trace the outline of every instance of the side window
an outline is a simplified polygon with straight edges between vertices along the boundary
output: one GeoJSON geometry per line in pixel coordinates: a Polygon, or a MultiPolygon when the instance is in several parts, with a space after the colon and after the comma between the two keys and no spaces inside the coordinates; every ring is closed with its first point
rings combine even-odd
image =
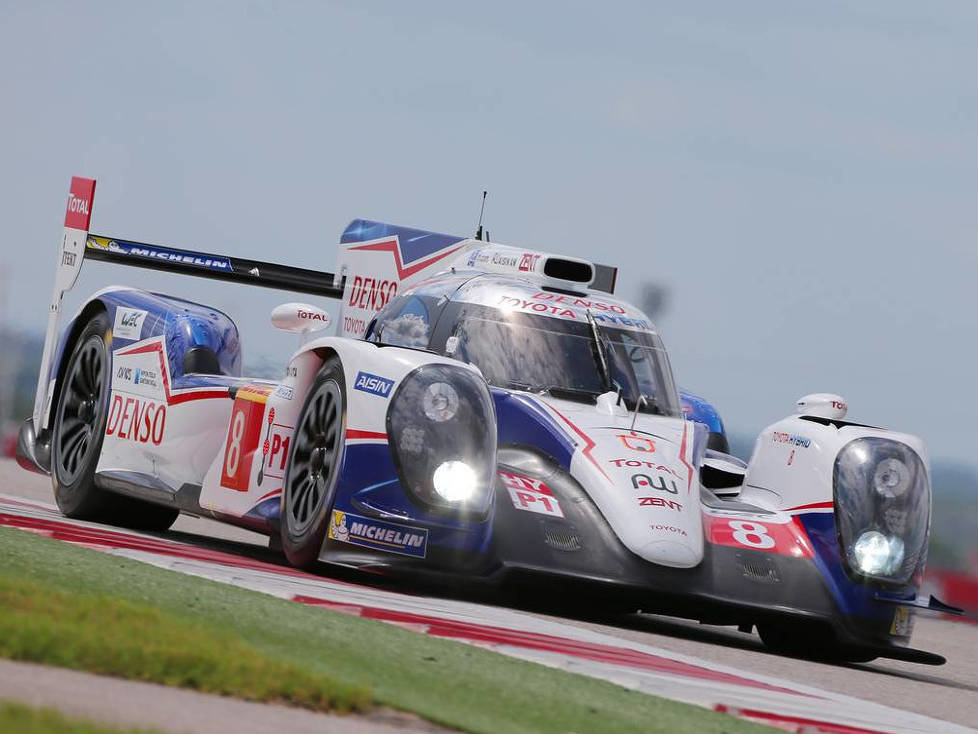
{"type": "Polygon", "coordinates": [[[409,296],[402,303],[392,304],[393,308],[378,317],[370,340],[390,345],[417,348],[427,348],[430,338],[430,318],[428,309],[423,300],[416,296],[409,296]]]}

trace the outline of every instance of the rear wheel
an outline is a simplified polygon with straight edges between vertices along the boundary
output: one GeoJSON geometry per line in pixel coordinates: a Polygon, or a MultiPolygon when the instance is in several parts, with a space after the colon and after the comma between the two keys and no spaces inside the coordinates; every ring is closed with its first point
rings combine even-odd
{"type": "Polygon", "coordinates": [[[95,486],[94,474],[103,439],[107,409],[109,382],[106,337],[109,331],[108,316],[103,312],[93,317],[79,336],[64,373],[52,433],[52,477],[56,502],[60,511],[68,518],[106,520],[114,497],[95,486]]]}
{"type": "Polygon", "coordinates": [[[104,437],[109,388],[109,364],[107,342],[110,327],[107,313],[101,312],[92,317],[77,340],[63,376],[52,433],[52,477],[56,502],[60,511],[69,518],[93,520],[137,529],[164,530],[170,527],[180,512],[176,509],[147,503],[100,489],[95,484],[95,472],[104,437]]]}
{"type": "Polygon", "coordinates": [[[310,567],[316,563],[326,535],[337,482],[340,473],[345,435],[345,397],[342,367],[338,358],[332,357],[326,361],[313,383],[297,422],[295,436],[284,481],[283,506],[281,525],[281,542],[283,551],[291,564],[298,567],[310,567]]]}

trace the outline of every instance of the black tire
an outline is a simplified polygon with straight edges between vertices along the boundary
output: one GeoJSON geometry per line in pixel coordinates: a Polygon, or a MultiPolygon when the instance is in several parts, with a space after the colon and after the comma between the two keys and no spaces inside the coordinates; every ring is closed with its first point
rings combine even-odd
{"type": "Polygon", "coordinates": [[[104,437],[110,381],[107,339],[110,329],[108,315],[103,311],[93,316],[79,336],[63,373],[52,433],[52,449],[51,472],[56,502],[60,511],[68,518],[91,520],[132,528],[157,531],[169,528],[180,512],[176,509],[152,504],[106,491],[96,486],[95,472],[104,437]]]}
{"type": "Polygon", "coordinates": [[[110,516],[114,497],[95,486],[94,475],[103,440],[107,411],[109,387],[109,362],[106,342],[110,327],[107,314],[101,311],[91,319],[77,339],[63,374],[52,432],[51,449],[51,473],[57,507],[68,518],[107,521],[110,516]]]}
{"type": "Polygon", "coordinates": [[[330,357],[323,365],[313,383],[298,418],[284,481],[281,517],[281,546],[290,564],[300,568],[315,566],[326,536],[338,478],[341,472],[346,422],[346,401],[342,366],[338,358],[330,357]]]}
{"type": "Polygon", "coordinates": [[[768,622],[757,624],[758,633],[766,647],[775,653],[815,661],[837,663],[863,663],[877,659],[878,655],[870,649],[840,644],[830,626],[814,623],[780,623],[768,622]]]}

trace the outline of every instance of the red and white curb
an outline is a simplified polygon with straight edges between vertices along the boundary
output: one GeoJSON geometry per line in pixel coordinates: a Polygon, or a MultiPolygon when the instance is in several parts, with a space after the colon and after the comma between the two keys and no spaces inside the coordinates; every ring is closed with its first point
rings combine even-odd
{"type": "Polygon", "coordinates": [[[187,574],[215,580],[302,603],[395,624],[422,633],[486,647],[506,655],[605,680],[632,689],[756,720],[787,731],[856,733],[869,732],[967,732],[973,730],[928,717],[637,643],[626,644],[613,636],[505,608],[462,601],[412,595],[339,581],[250,558],[182,542],[63,518],[53,506],[0,494],[0,525],[14,527],[187,574]]]}

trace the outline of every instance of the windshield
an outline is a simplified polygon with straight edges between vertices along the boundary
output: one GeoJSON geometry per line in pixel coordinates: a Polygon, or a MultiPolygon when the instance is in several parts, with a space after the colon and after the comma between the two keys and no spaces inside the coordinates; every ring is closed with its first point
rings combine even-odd
{"type": "Polygon", "coordinates": [[[596,329],[600,347],[589,324],[557,318],[502,311],[498,309],[467,304],[461,309],[452,335],[445,343],[445,355],[476,365],[491,385],[537,392],[549,392],[557,397],[592,399],[603,392],[620,390],[624,403],[632,410],[640,395],[645,398],[640,410],[674,416],[680,414],[679,402],[667,357],[657,336],[653,333],[612,328],[604,325],[598,319],[596,329]],[[599,350],[603,350],[607,367],[605,371],[599,350]]]}

